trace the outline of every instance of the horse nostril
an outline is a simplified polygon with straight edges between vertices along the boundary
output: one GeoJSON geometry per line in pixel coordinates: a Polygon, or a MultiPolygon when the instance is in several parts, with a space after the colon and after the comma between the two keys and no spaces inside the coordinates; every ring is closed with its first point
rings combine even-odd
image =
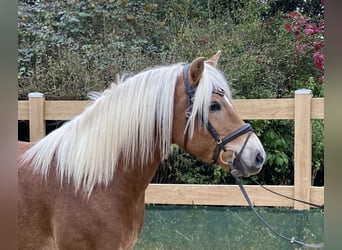
{"type": "Polygon", "coordinates": [[[264,161],[264,157],[259,153],[256,155],[256,159],[255,162],[257,167],[261,167],[264,161]]]}

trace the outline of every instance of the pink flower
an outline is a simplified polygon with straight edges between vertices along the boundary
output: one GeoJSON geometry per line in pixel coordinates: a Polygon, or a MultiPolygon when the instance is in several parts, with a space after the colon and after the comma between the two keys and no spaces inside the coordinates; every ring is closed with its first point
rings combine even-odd
{"type": "Polygon", "coordinates": [[[314,54],[313,52],[314,62],[315,66],[322,71],[324,70],[324,56],[323,54],[319,52],[315,52],[314,54]]]}
{"type": "Polygon", "coordinates": [[[286,23],[284,26],[285,29],[289,31],[292,31],[292,26],[290,24],[286,23]]]}
{"type": "Polygon", "coordinates": [[[304,50],[307,48],[307,44],[302,44],[298,45],[297,49],[297,53],[300,55],[303,55],[304,54],[304,50]]]}
{"type": "Polygon", "coordinates": [[[304,30],[304,33],[307,35],[311,35],[316,33],[315,30],[317,29],[315,29],[316,27],[310,24],[306,24],[306,26],[304,30]]]}
{"type": "Polygon", "coordinates": [[[299,17],[299,13],[295,11],[291,12],[288,14],[288,17],[295,19],[299,17]]]}

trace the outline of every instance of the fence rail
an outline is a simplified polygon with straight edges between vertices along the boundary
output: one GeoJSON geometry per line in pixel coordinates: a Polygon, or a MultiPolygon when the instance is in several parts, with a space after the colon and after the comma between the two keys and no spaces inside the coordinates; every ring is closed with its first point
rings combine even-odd
{"type": "MultiPolygon", "coordinates": [[[[311,186],[312,152],[312,128],[311,119],[324,119],[324,98],[312,98],[312,91],[305,89],[296,90],[294,98],[278,99],[258,99],[234,100],[235,105],[242,118],[248,120],[272,120],[279,119],[294,120],[295,125],[294,166],[294,186],[284,186],[268,185],[267,187],[273,190],[294,198],[308,201],[319,204],[324,204],[324,187],[317,187],[311,186]]],[[[182,204],[205,205],[223,205],[246,206],[247,204],[240,192],[237,185],[200,185],[178,184],[150,184],[146,191],[146,203],[161,204],[182,204]]],[[[46,101],[42,93],[29,93],[29,101],[18,101],[18,120],[29,120],[30,141],[36,141],[45,136],[45,120],[69,120],[81,113],[85,108],[91,104],[91,101],[46,101]]],[[[246,185],[247,192],[256,206],[284,206],[293,207],[296,209],[310,209],[308,205],[285,199],[266,191],[260,187],[253,185],[246,185]]]]}

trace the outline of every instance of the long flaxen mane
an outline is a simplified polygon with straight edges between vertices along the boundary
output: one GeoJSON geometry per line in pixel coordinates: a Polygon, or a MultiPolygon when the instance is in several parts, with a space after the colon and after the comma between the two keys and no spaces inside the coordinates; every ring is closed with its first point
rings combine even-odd
{"type": "MultiPolygon", "coordinates": [[[[146,165],[153,157],[156,147],[160,147],[160,152],[162,157],[168,154],[171,149],[172,125],[174,106],[174,95],[177,78],[182,72],[183,64],[175,64],[170,66],[155,67],[144,71],[132,77],[124,78],[96,97],[93,104],[86,108],[84,112],[49,134],[38,142],[24,154],[20,161],[24,164],[30,162],[37,174],[47,177],[52,161],[56,160],[56,170],[62,185],[63,178],[74,183],[76,190],[82,187],[89,196],[96,184],[107,185],[111,180],[119,162],[126,166],[146,165]]],[[[205,68],[196,91],[191,115],[188,121],[189,135],[193,135],[195,121],[197,114],[201,113],[204,121],[208,120],[208,109],[213,87],[222,87],[231,98],[227,83],[222,73],[212,66],[205,64],[205,68]]],[[[182,116],[186,114],[176,114],[182,116]]]]}

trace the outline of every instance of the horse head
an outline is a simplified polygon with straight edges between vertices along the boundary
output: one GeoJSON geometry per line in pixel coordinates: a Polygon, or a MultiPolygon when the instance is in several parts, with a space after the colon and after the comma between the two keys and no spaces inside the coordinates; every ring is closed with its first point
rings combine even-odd
{"type": "Polygon", "coordinates": [[[191,154],[207,162],[212,162],[221,165],[225,170],[229,170],[228,162],[232,162],[239,175],[245,177],[256,174],[261,171],[266,155],[263,146],[250,125],[241,119],[233,104],[228,84],[223,75],[216,67],[220,56],[220,50],[208,60],[202,57],[197,58],[187,65],[183,66],[183,72],[177,79],[174,101],[174,115],[172,137],[173,143],[177,144],[191,154]]]}

